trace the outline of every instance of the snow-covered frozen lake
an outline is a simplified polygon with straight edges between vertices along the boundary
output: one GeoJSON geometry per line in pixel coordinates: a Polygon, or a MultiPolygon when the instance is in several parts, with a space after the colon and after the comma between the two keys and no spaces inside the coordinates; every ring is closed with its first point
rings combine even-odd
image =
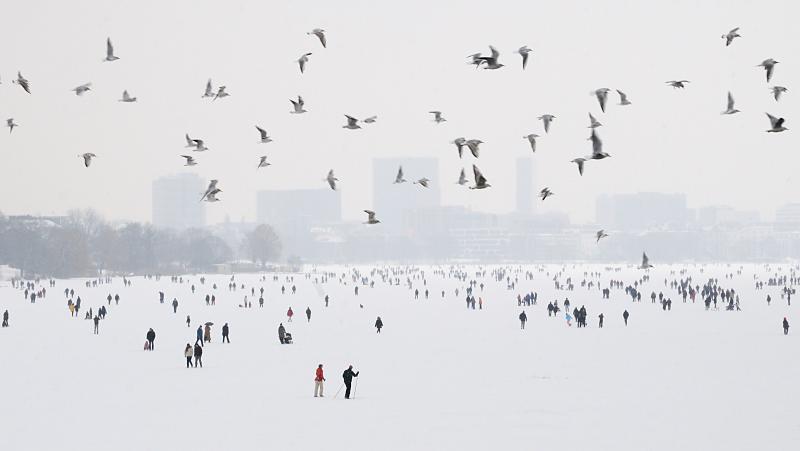
{"type": "MultiPolygon", "coordinates": [[[[207,275],[203,286],[198,275],[184,276],[183,284],[132,277],[132,287],[123,287],[122,279],[87,289],[83,280],[61,280],[33,305],[7,282],[0,283],[0,311],[9,309],[11,327],[0,330],[0,442],[6,450],[267,450],[271,449],[426,450],[540,449],[545,450],[723,450],[792,449],[800,444],[800,359],[800,321],[775,285],[756,291],[754,273],[763,281],[774,274],[789,275],[791,266],[744,265],[740,276],[737,266],[667,266],[653,268],[642,292],[660,291],[674,300],[671,312],[646,297],[634,305],[621,289],[613,289],[609,300],[579,284],[586,271],[600,271],[601,287],[613,278],[631,284],[645,273],[632,268],[607,273],[602,266],[525,267],[535,273],[532,281],[520,276],[514,291],[489,277],[475,278],[476,266],[464,269],[486,289],[473,293],[483,300],[483,310],[468,310],[464,301],[466,283],[425,270],[430,299],[416,299],[406,285],[388,286],[375,276],[375,287],[362,286],[355,297],[349,267],[325,268],[348,277],[344,286],[336,277],[321,285],[299,274],[293,276],[298,294],[291,294],[292,283],[252,274],[234,277],[247,288],[228,291],[228,275],[207,275]],[[685,303],[663,280],[679,279],[683,268],[701,286],[711,276],[740,295],[742,312],[706,311],[701,300],[685,303]],[[183,351],[186,343],[194,343],[197,324],[213,321],[213,342],[204,347],[204,368],[186,369],[183,351]],[[563,316],[548,318],[547,301],[565,299],[588,310],[588,328],[568,327],[563,316]],[[120,304],[111,306],[97,336],[82,311],[101,306],[109,293],[121,295],[120,304]],[[333,399],[348,364],[361,371],[354,400],[333,399]],[[313,398],[314,372],[320,362],[326,369],[326,398],[313,398]],[[82,299],[81,318],[71,318],[63,289],[72,288],[82,299]],[[572,275],[574,291],[555,290],[552,278],[563,269],[561,281],[572,275]],[[517,293],[538,292],[538,306],[518,307],[517,293]],[[276,330],[281,321],[294,336],[293,345],[279,345],[276,330]],[[143,352],[144,335],[151,326],[157,334],[155,352],[143,352]],[[221,344],[220,327],[229,322],[231,344],[221,344]],[[518,316],[524,307],[529,319],[526,330],[520,330],[518,316]],[[786,315],[794,326],[785,337],[780,324],[786,315]],[[378,336],[373,325],[379,315],[386,326],[378,336]],[[258,288],[265,288],[265,307],[258,308],[258,288]],[[216,294],[216,306],[205,306],[205,294],[216,294]],[[296,314],[291,324],[285,321],[290,305],[296,314]],[[605,328],[597,328],[597,315],[605,314],[605,328]],[[246,294],[254,307],[239,308],[246,294]],[[169,304],[174,297],[180,302],[176,315],[169,304]],[[628,327],[622,321],[623,310],[631,312],[628,327]],[[304,316],[306,306],[313,310],[310,323],[304,316]],[[166,302],[160,305],[157,291],[164,291],[166,302]],[[330,295],[330,306],[324,307],[323,294],[330,295]]],[[[414,279],[414,288],[425,289],[421,279],[414,279]]]]}

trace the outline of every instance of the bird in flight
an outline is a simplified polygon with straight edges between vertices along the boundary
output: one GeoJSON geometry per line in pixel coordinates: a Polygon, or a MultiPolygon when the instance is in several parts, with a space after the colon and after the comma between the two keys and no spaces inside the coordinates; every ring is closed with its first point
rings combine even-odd
{"type": "Polygon", "coordinates": [[[265,160],[267,160],[267,156],[261,156],[258,164],[257,169],[260,168],[269,166],[272,163],[269,163],[265,160]]]}
{"type": "Polygon", "coordinates": [[[434,115],[434,117],[433,121],[437,123],[441,123],[447,120],[442,116],[442,112],[440,111],[430,111],[429,113],[434,115]]]}
{"type": "Polygon", "coordinates": [[[789,90],[785,87],[781,86],[775,86],[769,89],[773,92],[774,100],[778,101],[783,93],[787,92],[789,90]]]}
{"type": "Polygon", "coordinates": [[[402,166],[400,166],[397,173],[394,183],[395,184],[405,183],[407,181],[404,179],[404,175],[402,166]]]}
{"type": "Polygon", "coordinates": [[[491,54],[490,56],[472,56],[476,61],[478,66],[484,64],[487,66],[483,68],[485,69],[494,70],[503,67],[504,65],[498,62],[499,58],[499,51],[491,45],[489,46],[491,54]]]}
{"type": "Polygon", "coordinates": [[[332,190],[336,190],[336,183],[339,179],[334,176],[334,171],[332,168],[328,173],[326,179],[327,182],[332,190]]]}
{"type": "Polygon", "coordinates": [[[218,180],[216,179],[212,179],[209,183],[209,184],[205,192],[201,198],[201,201],[206,200],[206,198],[210,195],[215,194],[221,191],[221,190],[217,188],[218,180]]]}
{"type": "Polygon", "coordinates": [[[546,133],[549,133],[550,124],[556,117],[550,114],[545,114],[543,115],[538,117],[538,119],[543,121],[544,127],[546,133]]]}
{"type": "Polygon", "coordinates": [[[17,84],[29,94],[31,93],[30,88],[30,84],[28,80],[23,77],[20,71],[18,71],[17,79],[12,81],[13,84],[17,84]]]}
{"type": "Polygon", "coordinates": [[[538,196],[543,200],[541,201],[547,200],[545,199],[554,195],[554,193],[548,188],[546,187],[540,191],[540,195],[538,196]]]}
{"type": "Polygon", "coordinates": [[[197,165],[197,163],[194,157],[190,155],[181,155],[181,157],[185,159],[185,163],[184,166],[193,166],[197,165]]]}
{"type": "Polygon", "coordinates": [[[231,95],[224,90],[226,90],[226,86],[220,86],[217,91],[217,92],[213,98],[212,101],[216,100],[218,98],[223,98],[228,96],[231,95]]]}
{"type": "Polygon", "coordinates": [[[204,145],[204,141],[201,139],[194,139],[190,138],[188,134],[187,135],[186,133],[185,138],[187,142],[187,146],[185,147],[194,147],[193,151],[201,151],[210,150],[204,145]]]}
{"type": "Polygon", "coordinates": [[[616,90],[620,97],[620,101],[619,105],[624,106],[630,105],[631,103],[628,99],[626,94],[620,90],[618,89],[616,90]]]}
{"type": "Polygon", "coordinates": [[[647,255],[643,251],[641,266],[640,264],[639,269],[646,269],[651,268],[654,266],[649,263],[649,259],[647,255]]]}
{"type": "Polygon", "coordinates": [[[674,80],[672,81],[667,81],[666,84],[668,84],[674,88],[685,88],[685,84],[690,82],[687,80],[674,80]]]}
{"type": "Polygon", "coordinates": [[[607,88],[599,88],[592,93],[597,99],[602,111],[605,112],[605,108],[606,106],[608,93],[611,91],[607,88]]]}
{"type": "Polygon", "coordinates": [[[521,46],[517,51],[517,53],[521,55],[522,59],[522,64],[523,70],[525,69],[528,61],[528,56],[533,51],[526,46],[521,46]]]}
{"type": "Polygon", "coordinates": [[[468,187],[471,189],[483,189],[487,188],[491,186],[476,165],[473,164],[473,170],[475,182],[474,186],[468,187]]]}
{"type": "Polygon", "coordinates": [[[362,128],[357,124],[358,120],[358,119],[348,115],[345,115],[345,116],[347,120],[347,124],[341,127],[353,130],[362,128]]]}
{"type": "Polygon", "coordinates": [[[8,118],[7,121],[7,126],[9,129],[9,133],[13,132],[13,129],[19,125],[15,123],[13,118],[8,118]]]}
{"type": "Polygon", "coordinates": [[[302,97],[298,95],[297,101],[289,99],[293,106],[293,110],[289,113],[296,114],[301,114],[307,112],[303,107],[304,107],[304,101],[302,97]]]}
{"type": "Polygon", "coordinates": [[[138,98],[134,97],[131,97],[128,92],[127,90],[123,90],[122,98],[118,101],[128,103],[136,102],[138,98]]]}
{"type": "Polygon", "coordinates": [[[88,91],[91,90],[91,83],[85,83],[73,89],[73,91],[77,94],[75,95],[81,96],[88,91]]]}
{"type": "Polygon", "coordinates": [[[603,151],[602,141],[597,133],[595,129],[592,129],[591,135],[588,139],[592,141],[592,154],[590,159],[594,160],[598,160],[605,159],[611,155],[603,151]]]}
{"type": "Polygon", "coordinates": [[[414,184],[418,184],[424,187],[424,188],[428,188],[430,180],[426,178],[423,177],[414,182],[414,184]]]}
{"type": "Polygon", "coordinates": [[[572,163],[576,163],[579,171],[579,173],[582,177],[584,169],[584,165],[587,160],[588,159],[581,157],[579,157],[572,160],[571,161],[572,163]]]}
{"type": "Polygon", "coordinates": [[[768,113],[766,113],[769,119],[771,125],[771,129],[767,130],[767,132],[782,132],[789,129],[783,126],[784,122],[784,118],[778,118],[768,113]]]}
{"type": "Polygon", "coordinates": [[[208,79],[205,89],[205,91],[202,97],[205,98],[214,98],[215,96],[214,90],[212,84],[212,80],[208,79]]]}
{"type": "Polygon", "coordinates": [[[757,67],[763,67],[766,72],[766,81],[769,83],[772,77],[774,71],[775,65],[780,63],[771,58],[762,61],[757,67]]]}
{"type": "Polygon", "coordinates": [[[308,61],[308,56],[312,55],[313,54],[309,52],[302,55],[297,61],[298,64],[302,75],[303,72],[304,74],[304,70],[306,65],[308,61]]]}
{"type": "Polygon", "coordinates": [[[721,38],[726,40],[726,47],[730,45],[736,37],[741,37],[738,33],[739,27],[736,27],[728,32],[728,33],[722,35],[721,38]]]}
{"type": "Polygon", "coordinates": [[[599,243],[600,240],[609,236],[602,228],[601,230],[597,231],[596,234],[596,243],[599,243]]]}
{"type": "Polygon", "coordinates": [[[268,143],[274,141],[268,136],[267,131],[257,125],[255,127],[258,131],[260,135],[260,143],[268,143]]]}
{"type": "Polygon", "coordinates": [[[115,56],[114,53],[114,49],[111,41],[110,38],[107,38],[106,45],[106,56],[104,60],[106,62],[111,62],[119,59],[119,57],[115,56]]]}
{"type": "Polygon", "coordinates": [[[380,223],[380,221],[376,219],[376,214],[374,211],[368,210],[364,210],[364,211],[368,216],[368,218],[365,224],[369,224],[371,225],[380,223]]]}
{"type": "Polygon", "coordinates": [[[84,160],[84,164],[87,168],[91,165],[92,159],[96,157],[97,156],[93,153],[85,153],[78,155],[84,160]]]}
{"type": "Polygon", "coordinates": [[[735,101],[730,92],[728,92],[727,99],[727,105],[726,109],[720,114],[728,115],[733,114],[740,112],[740,110],[736,109],[735,106],[735,101]]]}
{"type": "Polygon", "coordinates": [[[326,43],[327,45],[326,39],[325,30],[318,28],[316,28],[311,31],[306,33],[309,35],[315,35],[319,40],[323,47],[324,48],[326,48],[326,43]]]}
{"type": "Polygon", "coordinates": [[[540,136],[532,133],[525,136],[523,136],[523,139],[527,140],[529,143],[533,153],[537,152],[536,151],[536,139],[540,136]]]}
{"type": "Polygon", "coordinates": [[[456,145],[459,157],[460,158],[462,158],[463,152],[463,147],[466,143],[467,142],[465,138],[463,137],[459,137],[454,140],[452,143],[456,145]]]}
{"type": "Polygon", "coordinates": [[[483,143],[484,142],[478,139],[471,139],[466,141],[466,146],[468,147],[472,154],[475,158],[479,158],[479,145],[483,143]]]}
{"type": "Polygon", "coordinates": [[[375,123],[377,120],[377,116],[373,115],[363,120],[362,122],[369,124],[375,123]]]}

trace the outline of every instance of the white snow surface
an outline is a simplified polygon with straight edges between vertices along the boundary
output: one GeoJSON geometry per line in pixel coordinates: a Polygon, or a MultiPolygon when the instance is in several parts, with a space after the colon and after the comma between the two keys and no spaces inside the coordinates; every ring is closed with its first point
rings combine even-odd
{"type": "MultiPolygon", "coordinates": [[[[520,277],[514,291],[489,277],[475,278],[476,265],[464,269],[486,288],[473,293],[484,300],[483,310],[467,310],[463,282],[433,274],[434,267],[424,267],[430,298],[416,300],[406,285],[388,286],[376,276],[374,289],[364,285],[355,297],[348,267],[316,268],[348,274],[345,286],[336,277],[318,286],[301,274],[293,275],[298,291],[293,296],[283,274],[276,283],[270,274],[238,274],[234,279],[247,290],[228,291],[229,275],[207,275],[203,286],[198,275],[185,275],[183,284],[132,277],[132,287],[123,287],[122,279],[87,289],[83,279],[61,280],[33,305],[7,282],[0,283],[0,312],[9,309],[11,327],[0,330],[0,442],[5,450],[456,450],[790,450],[800,446],[800,362],[798,358],[800,322],[776,286],[755,291],[753,279],[789,274],[790,265],[751,265],[711,266],[677,265],[651,268],[641,303],[632,303],[622,289],[613,289],[610,301],[579,285],[585,271],[600,271],[603,288],[611,278],[630,284],[646,273],[627,266],[617,273],[604,271],[605,265],[524,266],[535,273],[532,282],[520,277]],[[700,298],[686,304],[663,281],[678,279],[684,267],[697,285],[714,276],[740,295],[742,312],[706,311],[700,298]],[[204,346],[204,368],[186,368],[183,353],[186,342],[194,344],[197,324],[213,321],[213,342],[204,346]],[[563,316],[548,318],[546,302],[565,299],[588,310],[588,328],[568,327],[563,316]],[[97,336],[82,313],[90,307],[97,311],[109,293],[121,295],[120,306],[112,304],[97,336]],[[354,400],[333,399],[348,364],[360,371],[354,400]],[[82,299],[80,318],[71,318],[63,288],[73,288],[82,299]],[[324,398],[313,398],[314,370],[322,362],[327,379],[324,398]],[[672,311],[664,311],[647,296],[653,289],[673,299],[672,311]],[[281,321],[294,336],[293,345],[279,345],[276,330],[281,321]],[[538,305],[519,308],[516,295],[538,291],[538,305]],[[571,274],[575,291],[555,290],[552,279],[560,271],[562,282],[571,274]],[[146,332],[151,326],[157,334],[154,352],[142,351],[146,332]],[[231,344],[221,344],[221,325],[229,322],[231,344]],[[526,330],[520,330],[518,315],[524,308],[529,318],[526,330]],[[785,337],[780,323],[785,315],[794,326],[785,337]],[[265,288],[265,308],[258,308],[258,287],[265,288]],[[372,326],[379,315],[386,326],[379,335],[372,326]],[[206,293],[217,295],[216,306],[205,306],[206,293]],[[605,328],[597,328],[597,314],[605,313],[605,328]],[[622,310],[630,311],[630,325],[623,326],[622,310]],[[291,324],[285,318],[290,305],[296,314],[291,324]],[[254,306],[239,308],[246,294],[254,306]],[[180,302],[177,314],[172,313],[173,296],[180,302]],[[307,305],[313,311],[310,323],[304,318],[307,305]],[[165,291],[165,304],[158,303],[158,290],[165,291]],[[330,295],[330,307],[324,308],[323,293],[330,295]]],[[[421,278],[412,284],[424,292],[421,278]]],[[[367,275],[372,267],[358,268],[367,275]]]]}

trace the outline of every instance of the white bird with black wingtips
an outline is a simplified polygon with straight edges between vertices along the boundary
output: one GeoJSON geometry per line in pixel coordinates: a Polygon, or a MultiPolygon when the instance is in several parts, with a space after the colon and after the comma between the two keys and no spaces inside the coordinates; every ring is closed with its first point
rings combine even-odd
{"type": "Polygon", "coordinates": [[[114,49],[111,41],[110,38],[107,38],[106,45],[106,56],[104,59],[105,62],[110,62],[115,61],[119,59],[119,57],[115,56],[114,53],[114,49]]]}
{"type": "Polygon", "coordinates": [[[268,136],[267,131],[260,127],[261,126],[256,125],[255,127],[258,131],[260,135],[260,143],[268,143],[274,141],[268,136]]]}
{"type": "Polygon", "coordinates": [[[327,44],[327,38],[326,40],[325,30],[318,28],[316,28],[311,31],[306,33],[309,35],[313,35],[317,37],[324,48],[326,48],[327,44]]]}

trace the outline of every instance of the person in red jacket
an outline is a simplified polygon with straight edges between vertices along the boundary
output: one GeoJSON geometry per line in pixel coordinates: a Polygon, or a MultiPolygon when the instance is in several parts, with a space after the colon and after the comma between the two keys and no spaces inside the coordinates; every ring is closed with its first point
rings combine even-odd
{"type": "Polygon", "coordinates": [[[293,312],[290,306],[287,312],[288,322],[292,322],[293,312]]]}
{"type": "Polygon", "coordinates": [[[323,392],[323,383],[325,380],[323,372],[323,365],[319,364],[316,370],[314,397],[324,397],[323,392]]]}

